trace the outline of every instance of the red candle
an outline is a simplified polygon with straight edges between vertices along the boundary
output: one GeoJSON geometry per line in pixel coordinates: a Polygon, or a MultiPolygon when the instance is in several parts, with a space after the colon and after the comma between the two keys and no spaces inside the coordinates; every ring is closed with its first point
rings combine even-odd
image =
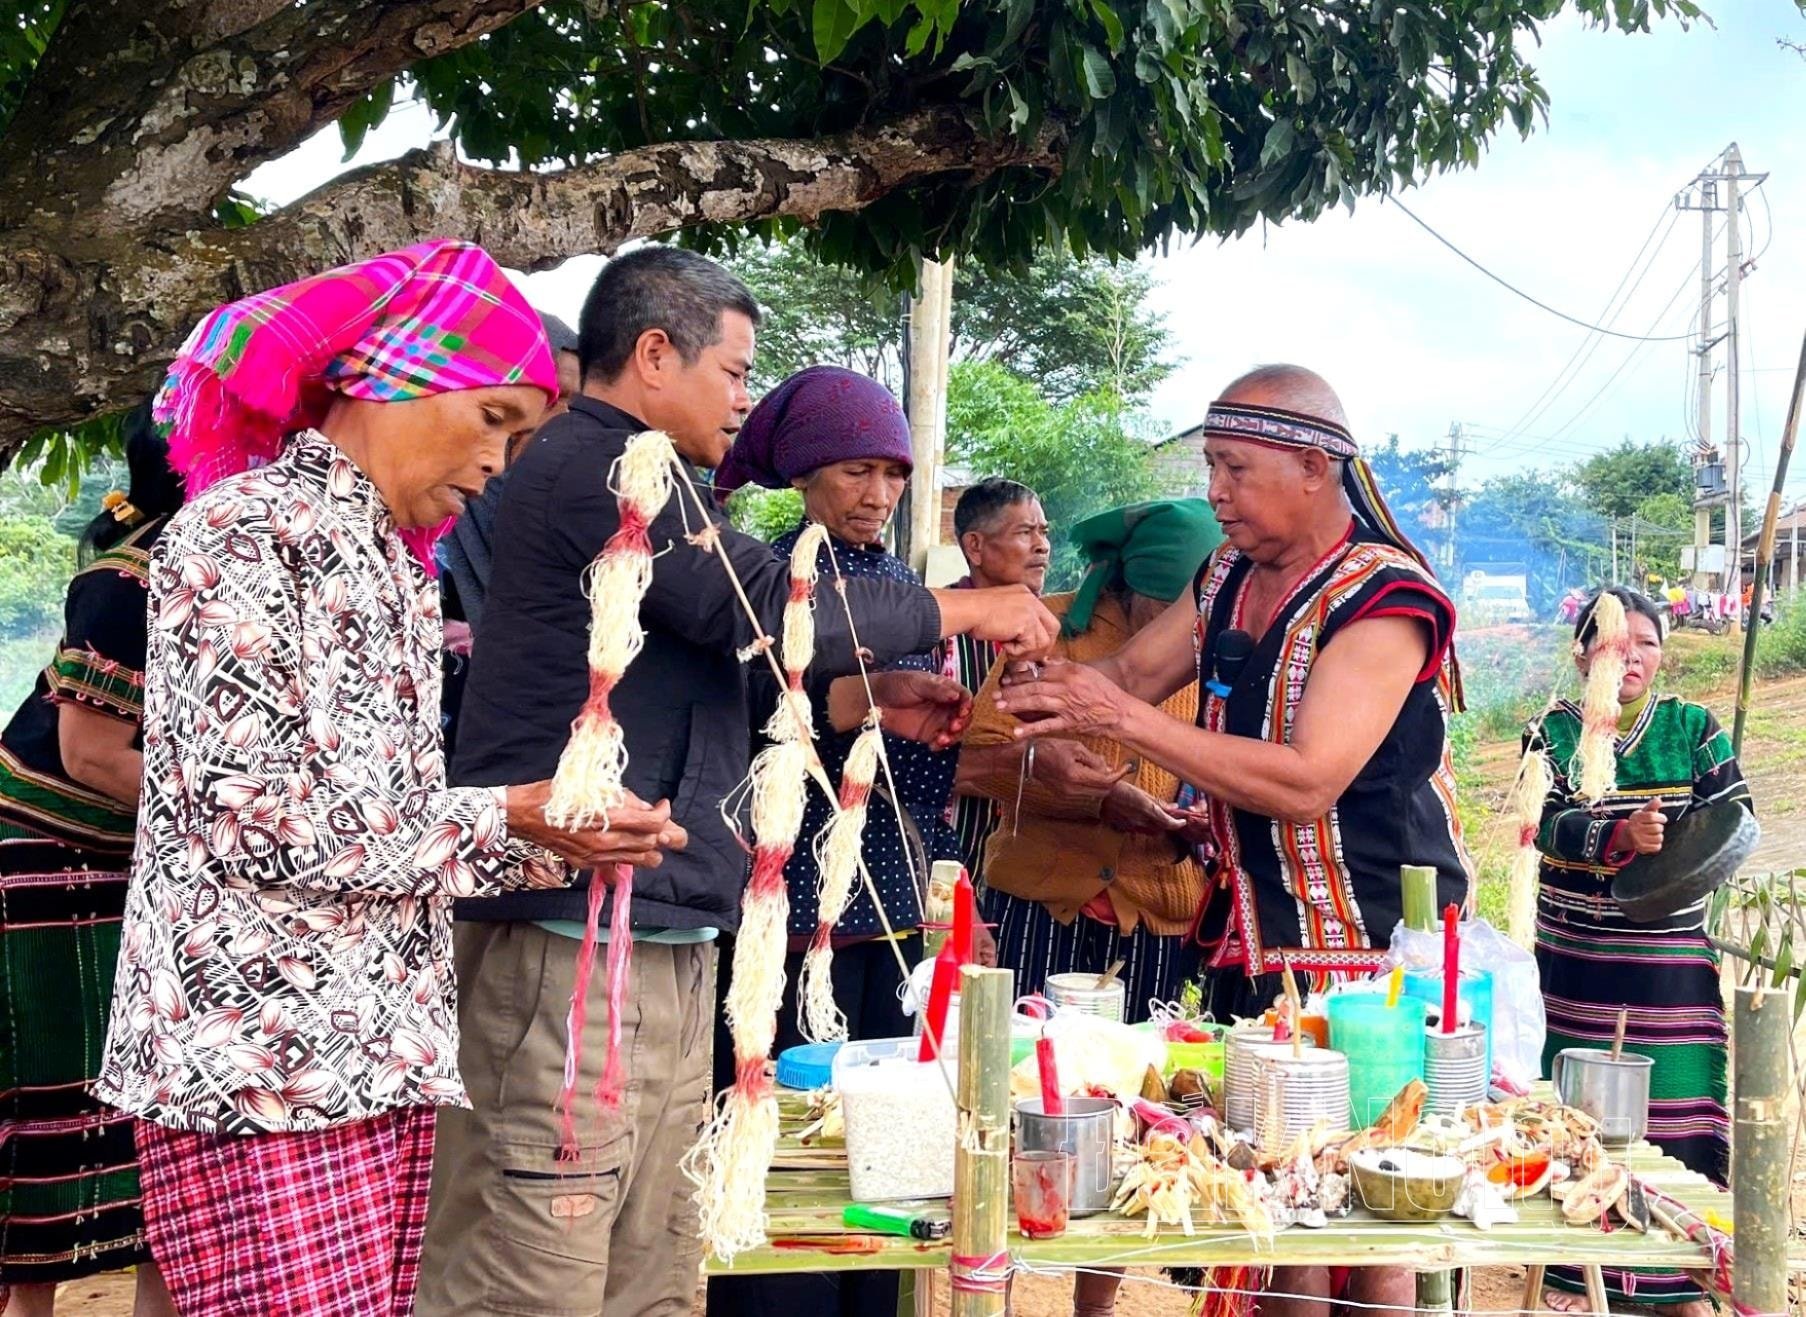
{"type": "Polygon", "coordinates": [[[1043,1105],[1043,1114],[1051,1116],[1064,1115],[1063,1099],[1058,1079],[1053,1040],[1043,1034],[1036,1042],[1036,1052],[1043,1105]]]}
{"type": "Polygon", "coordinates": [[[1442,1012],[1442,1033],[1453,1034],[1457,1029],[1459,968],[1458,907],[1451,902],[1444,910],[1444,974],[1442,1012]]]}
{"type": "Polygon", "coordinates": [[[918,1053],[918,1060],[924,1062],[934,1060],[937,1048],[943,1046],[943,1038],[950,1002],[958,982],[960,966],[953,940],[949,939],[942,947],[935,960],[924,1030],[918,1053]]]}
{"type": "Polygon", "coordinates": [[[972,963],[973,953],[975,914],[975,892],[967,871],[962,867],[954,888],[954,903],[952,941],[957,950],[958,964],[963,965],[972,963]]]}

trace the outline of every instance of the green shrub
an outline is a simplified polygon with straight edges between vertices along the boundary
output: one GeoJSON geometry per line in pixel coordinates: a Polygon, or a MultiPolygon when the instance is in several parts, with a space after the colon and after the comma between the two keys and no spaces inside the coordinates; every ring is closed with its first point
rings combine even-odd
{"type": "Polygon", "coordinates": [[[803,516],[803,506],[800,492],[794,489],[770,490],[754,486],[748,486],[734,492],[728,504],[728,513],[734,527],[769,543],[797,526],[803,516]]]}
{"type": "Polygon", "coordinates": [[[1757,638],[1756,671],[1763,676],[1781,676],[1806,670],[1806,599],[1797,593],[1786,597],[1779,605],[1774,623],[1760,629],[1757,638]]]}

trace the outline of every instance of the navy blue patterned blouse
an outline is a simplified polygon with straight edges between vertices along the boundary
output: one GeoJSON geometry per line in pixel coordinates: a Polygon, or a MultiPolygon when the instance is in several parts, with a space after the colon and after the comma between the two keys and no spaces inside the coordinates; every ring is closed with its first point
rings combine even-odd
{"type": "MultiPolygon", "coordinates": [[[[926,885],[928,864],[937,859],[958,859],[960,846],[946,816],[958,760],[958,747],[937,753],[917,742],[886,733],[884,745],[911,836],[905,849],[881,765],[871,798],[863,838],[863,854],[894,931],[914,930],[921,921],[920,887],[926,885]]],[[[790,908],[789,931],[793,938],[805,938],[816,932],[819,874],[812,851],[813,841],[831,819],[830,807],[812,784],[796,851],[786,869],[790,908]]],[[[847,577],[879,577],[917,581],[907,565],[881,547],[855,546],[833,536],[833,552],[841,570],[847,577]]],[[[856,879],[852,897],[835,930],[836,942],[883,934],[864,882],[856,879]]],[[[818,750],[829,777],[838,787],[845,758],[857,733],[836,733],[828,727],[822,701],[825,691],[817,691],[818,750]]],[[[942,672],[943,655],[937,650],[906,656],[889,667],[942,672]]],[[[818,607],[838,607],[831,585],[833,568],[823,552],[818,607]]],[[[773,542],[774,551],[787,560],[804,526],[800,525],[773,542]]]]}

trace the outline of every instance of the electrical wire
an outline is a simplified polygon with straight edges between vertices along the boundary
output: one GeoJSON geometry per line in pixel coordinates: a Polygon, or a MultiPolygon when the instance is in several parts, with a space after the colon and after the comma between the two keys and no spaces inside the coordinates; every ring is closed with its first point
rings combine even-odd
{"type": "MultiPolygon", "coordinates": [[[[1552,440],[1560,439],[1579,422],[1610,389],[1620,376],[1651,342],[1674,341],[1660,338],[1646,337],[1633,346],[1620,364],[1573,416],[1551,436],[1552,440]]],[[[1693,277],[1690,271],[1651,322],[1652,329],[1665,318],[1693,277]]],[[[1526,451],[1525,455],[1540,451],[1536,446],[1526,451]]],[[[1681,338],[1691,338],[1689,334],[1681,338]]]]}
{"type": "Polygon", "coordinates": [[[1665,336],[1632,335],[1593,324],[1555,308],[1524,291],[1490,270],[1439,233],[1395,196],[1386,199],[1444,246],[1482,274],[1520,298],[1566,322],[1602,335],[1638,342],[1670,342],[1685,341],[1693,336],[1689,334],[1665,336]]]}
{"type": "MultiPolygon", "coordinates": [[[[1608,324],[1614,322],[1649,272],[1679,220],[1680,211],[1665,202],[1655,222],[1601,310],[1598,318],[1608,324]],[[1647,264],[1638,267],[1661,225],[1665,215],[1669,223],[1647,264]]],[[[1574,382],[1597,349],[1605,340],[1600,334],[1587,333],[1558,373],[1506,433],[1507,438],[1513,437],[1537,422],[1574,382]]]]}
{"type": "MultiPolygon", "coordinates": [[[[1751,189],[1762,200],[1765,220],[1765,238],[1761,249],[1747,259],[1752,266],[1759,262],[1768,249],[1774,237],[1774,225],[1771,211],[1764,186],[1765,178],[1751,189]]],[[[1751,224],[1753,247],[1753,218],[1751,224]]]]}

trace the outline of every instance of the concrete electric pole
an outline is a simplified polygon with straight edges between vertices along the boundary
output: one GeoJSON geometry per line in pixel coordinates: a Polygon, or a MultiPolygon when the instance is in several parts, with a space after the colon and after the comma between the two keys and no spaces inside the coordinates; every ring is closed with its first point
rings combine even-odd
{"type": "Polygon", "coordinates": [[[1740,322],[1740,292],[1744,261],[1741,224],[1742,184],[1759,185],[1768,175],[1746,173],[1738,146],[1734,142],[1676,200],[1677,209],[1699,211],[1702,217],[1701,298],[1697,352],[1698,389],[1697,436],[1704,463],[1712,462],[1711,426],[1712,356],[1719,343],[1725,344],[1727,387],[1726,424],[1723,446],[1725,483],[1723,494],[1708,486],[1695,500],[1695,588],[1710,588],[1709,576],[1697,564],[1711,543],[1710,522],[1713,508],[1721,504],[1725,507],[1723,562],[1719,575],[1718,589],[1736,598],[1741,596],[1741,461],[1739,340],[1740,322]],[[1718,214],[1726,215],[1727,253],[1725,269],[1726,322],[1723,334],[1714,337],[1713,304],[1717,285],[1713,227],[1718,214]]]}
{"type": "MultiPolygon", "coordinates": [[[[1740,602],[1742,593],[1742,544],[1740,484],[1741,455],[1739,317],[1743,254],[1738,184],[1743,175],[1741,155],[1735,142],[1727,148],[1724,158],[1727,221],[1726,300],[1726,361],[1727,367],[1726,446],[1727,504],[1725,516],[1726,591],[1740,602]]],[[[1741,625],[1741,608],[1733,607],[1731,633],[1737,634],[1741,625]]]]}
{"type": "Polygon", "coordinates": [[[1451,422],[1448,438],[1447,499],[1446,515],[1447,521],[1447,537],[1443,556],[1445,571],[1452,577],[1456,563],[1456,544],[1457,516],[1460,499],[1459,484],[1459,472],[1464,453],[1465,430],[1462,422],[1451,422]]]}
{"type": "Polygon", "coordinates": [[[908,493],[908,518],[901,530],[900,556],[919,572],[925,569],[928,549],[939,541],[941,513],[940,475],[944,457],[954,263],[923,260],[919,267],[920,289],[910,302],[906,351],[906,413],[910,424],[913,472],[908,493]]]}

